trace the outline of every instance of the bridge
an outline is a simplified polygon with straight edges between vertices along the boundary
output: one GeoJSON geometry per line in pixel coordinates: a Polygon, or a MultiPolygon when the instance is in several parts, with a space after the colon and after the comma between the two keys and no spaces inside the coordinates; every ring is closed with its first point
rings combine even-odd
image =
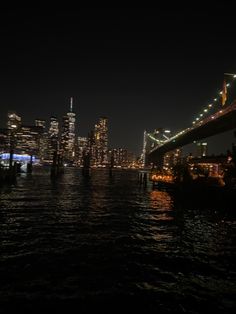
{"type": "Polygon", "coordinates": [[[192,127],[189,127],[181,131],[167,139],[146,153],[146,157],[147,163],[156,163],[163,159],[164,154],[168,152],[194,142],[194,141],[198,141],[214,135],[228,131],[236,128],[236,99],[229,106],[223,107],[218,111],[205,118],[201,119],[197,119],[194,123],[192,127]]]}

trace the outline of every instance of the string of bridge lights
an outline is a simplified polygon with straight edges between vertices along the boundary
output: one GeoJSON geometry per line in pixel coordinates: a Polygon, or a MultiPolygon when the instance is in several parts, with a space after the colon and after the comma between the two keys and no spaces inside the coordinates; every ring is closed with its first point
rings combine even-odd
{"type": "MultiPolygon", "coordinates": [[[[197,122],[198,124],[207,112],[208,113],[209,110],[214,107],[214,103],[215,104],[218,102],[219,98],[217,97],[213,99],[213,102],[209,103],[207,107],[203,109],[203,113],[202,111],[199,115],[192,123],[194,126],[197,122]]],[[[236,78],[236,74],[228,73],[224,73],[224,75],[230,76],[234,79],[233,80],[236,78]]],[[[232,84],[228,83],[226,84],[226,88],[228,88],[232,86],[230,85],[232,84]]],[[[220,91],[219,94],[222,95],[223,93],[223,91],[220,91]]]]}
{"type": "MultiPolygon", "coordinates": [[[[204,108],[202,113],[192,122],[193,126],[193,127],[189,127],[186,129],[185,129],[170,137],[166,137],[166,140],[162,140],[155,138],[152,134],[148,133],[147,132],[147,136],[157,143],[161,146],[170,141],[175,141],[176,139],[177,138],[186,132],[192,129],[195,125],[201,123],[202,120],[205,114],[206,115],[212,107],[213,109],[214,107],[213,105],[217,103],[219,99],[219,95],[218,97],[214,98],[212,103],[209,103],[207,107],[204,108]]],[[[228,73],[224,73],[224,75],[230,76],[232,77],[232,81],[231,83],[236,79],[236,74],[228,73]]],[[[228,88],[232,86],[230,85],[232,84],[228,83],[226,84],[226,88],[228,88]]],[[[220,91],[219,93],[222,97],[223,91],[220,91]]],[[[214,118],[214,116],[211,117],[214,118]]],[[[169,130],[168,132],[170,132],[169,130]]]]}

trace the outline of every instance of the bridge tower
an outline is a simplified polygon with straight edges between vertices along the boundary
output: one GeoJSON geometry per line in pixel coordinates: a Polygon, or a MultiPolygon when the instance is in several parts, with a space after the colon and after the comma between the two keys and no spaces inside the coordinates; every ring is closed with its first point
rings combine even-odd
{"type": "Polygon", "coordinates": [[[170,137],[171,131],[167,129],[161,128],[156,128],[152,133],[144,132],[143,150],[143,154],[142,154],[144,162],[144,166],[148,166],[150,163],[157,165],[161,167],[163,165],[164,155],[154,161],[149,159],[149,153],[154,149],[164,144],[170,137]]]}
{"type": "Polygon", "coordinates": [[[141,157],[142,167],[145,168],[146,166],[146,156],[147,158],[146,154],[147,138],[147,132],[145,129],[143,137],[143,147],[141,157]]]}

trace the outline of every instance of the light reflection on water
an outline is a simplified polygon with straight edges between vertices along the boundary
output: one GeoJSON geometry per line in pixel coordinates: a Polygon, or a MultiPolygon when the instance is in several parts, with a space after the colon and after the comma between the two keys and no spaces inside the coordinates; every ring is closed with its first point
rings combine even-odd
{"type": "Polygon", "coordinates": [[[39,171],[32,175],[18,178],[17,187],[5,188],[0,191],[0,234],[1,240],[0,273],[1,278],[0,297],[3,306],[9,306],[10,300],[31,300],[32,305],[40,303],[42,307],[46,300],[55,303],[69,300],[81,304],[105,304],[101,300],[115,300],[120,304],[127,303],[134,309],[159,310],[165,312],[191,312],[196,313],[210,307],[216,311],[233,309],[236,289],[235,280],[235,219],[222,214],[209,210],[183,208],[168,191],[152,190],[150,185],[146,189],[137,185],[137,171],[114,171],[112,178],[106,170],[92,171],[90,177],[83,177],[80,170],[67,168],[65,174],[58,180],[52,182],[48,172],[39,171]]]}

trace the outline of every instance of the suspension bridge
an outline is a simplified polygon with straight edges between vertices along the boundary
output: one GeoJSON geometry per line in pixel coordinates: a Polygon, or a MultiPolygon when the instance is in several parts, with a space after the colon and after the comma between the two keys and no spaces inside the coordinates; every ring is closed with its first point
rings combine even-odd
{"type": "MultiPolygon", "coordinates": [[[[229,104],[221,106],[219,110],[215,110],[215,112],[210,114],[211,109],[214,104],[209,104],[197,118],[193,121],[192,126],[182,130],[174,135],[170,135],[170,133],[166,133],[166,130],[156,131],[153,133],[144,132],[144,148],[143,150],[144,162],[146,165],[152,163],[156,164],[160,162],[165,154],[178,148],[180,148],[188,144],[205,139],[205,138],[235,129],[236,129],[236,99],[229,104]],[[156,134],[162,134],[162,138],[156,136],[156,134]],[[147,145],[148,142],[153,144],[147,145]]],[[[225,100],[226,94],[223,94],[224,91],[220,91],[221,98],[225,100]]],[[[215,97],[214,102],[216,102],[219,100],[215,97]]],[[[236,79],[236,75],[235,74],[232,79],[236,79]]],[[[227,87],[231,86],[228,82],[227,87]]]]}

